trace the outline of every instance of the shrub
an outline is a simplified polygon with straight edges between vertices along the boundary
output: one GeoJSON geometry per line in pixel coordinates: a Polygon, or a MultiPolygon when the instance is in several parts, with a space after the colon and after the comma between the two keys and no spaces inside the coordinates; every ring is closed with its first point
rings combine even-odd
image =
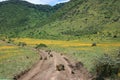
{"type": "Polygon", "coordinates": [[[43,48],[47,47],[47,45],[45,44],[39,44],[35,47],[36,49],[43,48]]]}
{"type": "Polygon", "coordinates": [[[96,43],[92,43],[93,44],[90,46],[94,47],[92,46],[97,46],[97,44],[96,43]]]}
{"type": "Polygon", "coordinates": [[[27,45],[25,42],[19,42],[18,45],[19,46],[23,47],[27,45]]]}
{"type": "Polygon", "coordinates": [[[115,53],[110,55],[111,54],[107,55],[109,54],[105,54],[101,57],[97,59],[96,68],[97,75],[99,79],[101,78],[115,76],[113,75],[118,75],[119,74],[120,66],[120,52],[115,53]]]}
{"type": "Polygon", "coordinates": [[[113,38],[117,38],[117,35],[114,35],[113,38]]]}
{"type": "Polygon", "coordinates": [[[7,42],[8,43],[13,43],[15,41],[9,38],[7,42]]]}

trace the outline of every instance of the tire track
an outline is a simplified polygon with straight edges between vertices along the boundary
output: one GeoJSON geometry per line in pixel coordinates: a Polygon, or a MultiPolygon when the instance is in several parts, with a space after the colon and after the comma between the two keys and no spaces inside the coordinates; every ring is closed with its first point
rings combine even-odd
{"type": "Polygon", "coordinates": [[[86,69],[82,66],[82,68],[80,65],[80,69],[75,69],[77,70],[73,69],[76,68],[76,63],[74,61],[70,61],[65,55],[60,55],[60,53],[57,53],[53,51],[52,53],[51,51],[49,52],[50,51],[39,50],[39,53],[42,58],[42,59],[39,60],[37,64],[32,67],[29,71],[24,74],[19,78],[16,80],[91,80],[90,75],[86,69]],[[63,70],[58,71],[57,66],[59,67],[60,64],[63,65],[61,69],[63,70]],[[62,69],[63,68],[65,69],[62,69]]]}

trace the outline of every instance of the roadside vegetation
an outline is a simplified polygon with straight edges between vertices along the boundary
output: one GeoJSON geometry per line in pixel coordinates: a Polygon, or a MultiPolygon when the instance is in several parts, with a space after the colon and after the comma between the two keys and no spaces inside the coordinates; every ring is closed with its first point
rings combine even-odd
{"type": "Polygon", "coordinates": [[[39,44],[34,48],[37,49],[46,48],[48,46],[45,44],[41,44],[43,43],[39,44]]]}
{"type": "Polygon", "coordinates": [[[103,54],[101,57],[97,58],[96,59],[95,63],[96,67],[95,65],[95,70],[97,77],[98,80],[101,80],[103,78],[107,78],[111,80],[114,79],[112,80],[116,79],[119,80],[120,78],[119,74],[120,72],[120,49],[116,49],[115,51],[112,51],[108,54],[103,54]]]}
{"type": "MultiPolygon", "coordinates": [[[[39,56],[32,50],[32,48],[48,50],[57,51],[55,52],[60,52],[62,54],[69,56],[69,58],[79,61],[80,61],[85,65],[83,66],[94,75],[96,75],[96,67],[98,64],[94,62],[96,61],[102,58],[104,54],[105,53],[110,55],[111,51],[114,50],[118,49],[120,46],[119,42],[105,42],[97,43],[89,41],[81,42],[83,41],[75,40],[68,41],[56,40],[43,40],[28,38],[13,38],[14,44],[20,44],[21,42],[28,45],[26,47],[16,46],[17,45],[6,46],[4,46],[9,44],[4,41],[1,41],[1,46],[0,50],[5,49],[6,52],[8,47],[10,49],[12,49],[5,53],[2,53],[5,51],[1,51],[1,55],[4,55],[2,56],[7,58],[0,58],[1,60],[1,64],[3,68],[3,64],[3,63],[7,63],[10,59],[11,62],[9,63],[13,65],[10,66],[13,66],[12,68],[9,66],[4,67],[5,68],[1,70],[3,76],[4,78],[4,74],[9,74],[7,73],[2,71],[2,70],[6,69],[12,73],[11,75],[7,76],[8,78],[14,75],[27,68],[27,69],[30,68],[33,63],[36,62],[39,56]],[[9,68],[17,70],[14,72],[11,71],[13,70],[9,70],[9,68]],[[15,54],[15,56],[10,56],[10,53],[11,51],[11,54],[15,54]],[[14,68],[14,66],[18,66],[19,66],[18,68],[14,68]],[[15,61],[17,61],[12,63],[13,59],[15,61]],[[26,60],[25,62],[23,61],[26,60]],[[24,67],[23,65],[24,63],[24,67]],[[21,70],[20,68],[21,66],[21,70]],[[15,52],[16,51],[18,52],[15,52]],[[7,57],[8,56],[10,57],[7,57]],[[96,59],[97,57],[97,60],[96,59]]],[[[103,65],[101,64],[99,64],[99,65],[103,65]]]]}
{"type": "MultiPolygon", "coordinates": [[[[67,41],[57,40],[49,40],[41,39],[43,40],[36,39],[24,38],[20,38],[18,39],[16,38],[14,39],[16,43],[17,42],[22,41],[30,45],[31,46],[36,46],[34,47],[40,46],[42,47],[46,45],[48,46],[40,49],[49,50],[50,50],[54,51],[59,52],[62,54],[69,56],[72,59],[76,59],[74,60],[81,61],[84,65],[84,67],[86,67],[88,71],[89,71],[94,75],[98,74],[96,72],[96,66],[103,65],[101,64],[98,65],[99,61],[104,61],[104,59],[102,60],[100,59],[104,57],[104,54],[111,56],[111,55],[113,51],[114,55],[117,55],[116,50],[119,51],[120,43],[118,42],[99,42],[99,43],[88,41],[86,41],[82,42],[84,41],[74,40],[67,41]],[[37,46],[34,45],[38,44],[37,45],[37,46]],[[95,62],[96,61],[98,62],[95,62]]],[[[116,76],[118,76],[119,73],[118,72],[116,76]]],[[[113,61],[115,59],[114,57],[113,61]]],[[[107,62],[107,59],[106,60],[107,62]]]]}
{"type": "Polygon", "coordinates": [[[38,56],[37,52],[33,51],[32,48],[22,47],[17,46],[12,44],[9,44],[5,42],[0,40],[0,79],[12,79],[13,77],[14,76],[27,69],[31,68],[33,64],[34,64],[39,60],[39,56],[38,56]]]}

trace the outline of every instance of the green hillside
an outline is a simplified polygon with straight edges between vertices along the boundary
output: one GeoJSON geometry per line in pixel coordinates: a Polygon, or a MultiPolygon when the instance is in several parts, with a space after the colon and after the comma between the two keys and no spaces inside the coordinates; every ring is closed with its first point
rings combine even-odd
{"type": "Polygon", "coordinates": [[[54,7],[47,5],[36,5],[29,3],[25,1],[19,0],[10,0],[8,1],[0,2],[0,34],[5,34],[10,37],[16,37],[20,34],[22,34],[20,33],[29,29],[33,29],[35,27],[42,27],[40,26],[44,24],[43,21],[45,21],[48,17],[49,16],[62,6],[64,4],[56,5],[58,7],[54,7]]]}
{"type": "Polygon", "coordinates": [[[79,38],[77,39],[85,37],[91,40],[92,40],[92,36],[93,38],[104,39],[108,39],[119,38],[120,36],[120,1],[118,0],[83,0],[72,0],[63,7],[56,12],[53,16],[54,19],[56,19],[56,21],[48,24],[44,26],[41,28],[37,29],[33,36],[33,37],[46,38],[61,39],[65,39],[69,37],[70,39],[79,38]],[[55,18],[58,17],[57,19],[55,18]]]}
{"type": "Polygon", "coordinates": [[[72,0],[69,2],[64,4],[60,4],[53,7],[46,5],[34,5],[24,1],[17,0],[11,0],[9,1],[1,2],[2,5],[0,7],[0,33],[4,33],[10,36],[11,37],[25,37],[50,39],[63,39],[67,40],[72,39],[77,39],[86,38],[89,40],[97,39],[98,40],[120,40],[120,1],[118,0],[72,0]]]}

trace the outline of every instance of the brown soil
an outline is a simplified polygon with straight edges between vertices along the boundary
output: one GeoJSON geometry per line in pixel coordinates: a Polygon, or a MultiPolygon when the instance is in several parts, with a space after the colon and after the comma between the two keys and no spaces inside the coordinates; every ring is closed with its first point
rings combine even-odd
{"type": "Polygon", "coordinates": [[[15,78],[17,80],[92,80],[91,77],[91,76],[88,71],[84,68],[82,63],[81,62],[77,62],[71,61],[65,56],[55,52],[49,52],[41,50],[39,50],[39,53],[42,58],[41,57],[37,64],[35,64],[29,71],[25,71],[27,72],[21,75],[20,73],[19,77],[15,78]],[[60,66],[60,70],[57,69],[58,66],[59,68],[59,65],[62,65],[62,67],[60,66]]]}

